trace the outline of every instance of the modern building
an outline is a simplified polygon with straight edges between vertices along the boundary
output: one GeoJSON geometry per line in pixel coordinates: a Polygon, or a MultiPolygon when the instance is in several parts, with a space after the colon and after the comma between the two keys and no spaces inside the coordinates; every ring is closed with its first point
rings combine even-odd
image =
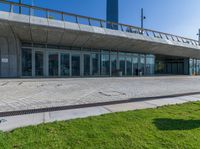
{"type": "MultiPolygon", "coordinates": [[[[112,22],[120,23],[119,22],[119,5],[118,0],[107,0],[107,10],[106,14],[107,18],[107,21],[112,22]]],[[[113,25],[108,23],[107,26],[107,28],[111,28],[118,29],[118,28],[117,24],[116,26],[111,26],[113,25]]]]}
{"type": "Polygon", "coordinates": [[[127,76],[167,74],[196,75],[200,74],[200,47],[198,41],[166,33],[145,29],[141,35],[141,28],[136,27],[119,23],[114,19],[112,23],[112,18],[107,17],[109,21],[72,14],[48,9],[10,2],[0,0],[0,77],[76,77],[111,76],[118,76],[120,75],[127,76]]]}

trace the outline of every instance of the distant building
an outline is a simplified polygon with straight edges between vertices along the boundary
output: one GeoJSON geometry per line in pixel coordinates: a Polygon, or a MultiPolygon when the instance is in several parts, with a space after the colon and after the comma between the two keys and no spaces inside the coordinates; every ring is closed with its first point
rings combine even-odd
{"type": "MultiPolygon", "coordinates": [[[[118,23],[119,21],[119,4],[118,0],[107,0],[107,13],[106,11],[107,17],[107,21],[112,22],[118,23]]],[[[108,28],[112,28],[111,24],[108,23],[107,26],[108,28]]],[[[117,29],[118,28],[115,24],[113,27],[113,28],[117,29]]]]}

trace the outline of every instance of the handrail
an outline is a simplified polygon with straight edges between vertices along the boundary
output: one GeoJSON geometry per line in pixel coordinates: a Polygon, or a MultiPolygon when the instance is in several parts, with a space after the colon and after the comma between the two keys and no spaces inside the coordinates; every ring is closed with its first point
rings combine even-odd
{"type": "MultiPolygon", "coordinates": [[[[25,15],[44,17],[45,18],[58,20],[65,21],[69,21],[81,24],[84,24],[92,26],[96,26],[104,28],[108,28],[110,29],[117,30],[125,32],[140,34],[141,35],[151,37],[162,39],[166,39],[172,41],[179,42],[187,44],[199,46],[199,42],[196,40],[179,36],[171,34],[158,31],[156,31],[148,29],[143,29],[139,27],[129,25],[125,24],[112,22],[101,19],[74,14],[51,9],[28,5],[26,4],[21,4],[14,2],[0,0],[0,5],[1,7],[1,4],[8,6],[9,6],[7,11],[9,12],[21,14],[27,14],[25,15]],[[45,12],[45,16],[44,16],[40,13],[35,13],[35,11],[40,11],[45,12]],[[75,21],[69,20],[66,19],[69,17],[74,17],[75,21]],[[86,20],[86,23],[81,22],[83,18],[85,22],[86,20]],[[23,11],[18,11],[21,9],[23,11]],[[28,8],[28,14],[27,12],[26,8],[27,10],[28,8]],[[51,16],[54,15],[56,16],[51,16]],[[60,18],[55,18],[58,17],[60,18]]],[[[0,11],[1,10],[4,9],[0,7],[0,11]]]]}

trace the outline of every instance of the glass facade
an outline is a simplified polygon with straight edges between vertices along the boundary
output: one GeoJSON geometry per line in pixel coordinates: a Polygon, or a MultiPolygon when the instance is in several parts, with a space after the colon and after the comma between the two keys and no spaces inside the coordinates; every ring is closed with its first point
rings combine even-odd
{"type": "Polygon", "coordinates": [[[48,58],[49,58],[48,62],[49,66],[48,64],[49,68],[48,71],[49,69],[49,76],[54,77],[58,76],[58,67],[59,69],[58,62],[58,54],[49,54],[48,58]]]}
{"type": "Polygon", "coordinates": [[[63,77],[96,76],[126,76],[149,75],[154,75],[155,60],[155,56],[153,55],[137,54],[133,53],[121,52],[117,52],[106,50],[94,50],[84,51],[78,48],[64,49],[53,49],[46,47],[48,48],[34,47],[26,48],[22,48],[22,76],[37,77],[37,76],[42,77],[63,77]],[[143,74],[138,74],[140,70],[143,74]]]}
{"type": "Polygon", "coordinates": [[[133,69],[132,64],[132,55],[128,54],[127,53],[126,60],[126,75],[128,76],[132,76],[133,72],[132,67],[133,69]]]}
{"type": "Polygon", "coordinates": [[[94,76],[98,76],[100,73],[99,69],[100,71],[100,54],[98,53],[93,53],[91,54],[92,58],[92,75],[94,76]]]}
{"type": "Polygon", "coordinates": [[[134,54],[132,58],[133,68],[133,74],[134,76],[138,75],[138,65],[139,61],[138,58],[139,60],[139,55],[135,54],[134,54]]]}
{"type": "Polygon", "coordinates": [[[119,67],[117,65],[118,57],[116,52],[112,52],[111,55],[111,71],[112,69],[111,73],[112,71],[112,76],[116,76],[117,74],[117,69],[118,71],[117,67],[119,67]]]}
{"type": "Polygon", "coordinates": [[[105,51],[102,51],[101,56],[101,75],[106,76],[110,76],[110,53],[105,51]]]}
{"type": "Polygon", "coordinates": [[[62,77],[66,76],[70,76],[70,55],[69,54],[61,53],[60,58],[60,70],[61,76],[64,76],[62,77]]]}
{"type": "Polygon", "coordinates": [[[44,75],[44,55],[42,51],[36,51],[35,54],[35,76],[39,76],[40,77],[44,75]]]}
{"type": "Polygon", "coordinates": [[[188,71],[189,66],[188,63],[188,58],[175,57],[163,56],[159,56],[161,55],[157,56],[156,57],[156,63],[155,61],[156,65],[155,72],[157,74],[165,74],[180,75],[189,74],[188,71]]]}
{"type": "Polygon", "coordinates": [[[125,53],[119,53],[119,65],[120,71],[121,71],[123,76],[125,76],[126,72],[126,57],[125,53]]]}
{"type": "Polygon", "coordinates": [[[74,53],[71,57],[71,63],[72,71],[71,69],[72,73],[72,76],[80,76],[80,55],[76,54],[74,56],[74,53]]]}
{"type": "Polygon", "coordinates": [[[90,54],[84,54],[83,59],[84,57],[84,76],[89,76],[90,74],[90,54]]]}
{"type": "Polygon", "coordinates": [[[22,51],[22,76],[32,76],[32,50],[31,49],[23,48],[22,51]]]}
{"type": "Polygon", "coordinates": [[[141,73],[140,76],[141,74],[144,75],[145,73],[145,55],[140,55],[139,58],[140,62],[139,60],[139,69],[137,70],[141,73]]]}
{"type": "Polygon", "coordinates": [[[146,55],[146,75],[154,75],[155,71],[154,73],[155,67],[155,56],[153,55],[146,55]]]}
{"type": "Polygon", "coordinates": [[[190,67],[189,71],[190,75],[200,75],[200,60],[194,59],[190,59],[189,64],[189,69],[190,67]]]}

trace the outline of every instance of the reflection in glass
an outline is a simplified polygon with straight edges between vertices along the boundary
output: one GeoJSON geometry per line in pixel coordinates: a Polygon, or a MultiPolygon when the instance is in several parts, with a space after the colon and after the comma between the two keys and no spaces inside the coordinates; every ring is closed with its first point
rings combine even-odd
{"type": "Polygon", "coordinates": [[[197,60],[197,74],[200,75],[200,60],[197,60]]]}
{"type": "Polygon", "coordinates": [[[97,53],[92,53],[92,75],[99,75],[99,54],[97,53]]]}
{"type": "Polygon", "coordinates": [[[194,59],[194,73],[196,76],[197,68],[197,61],[198,60],[194,59]]]}
{"type": "Polygon", "coordinates": [[[177,72],[178,69],[178,67],[177,63],[172,63],[172,74],[178,74],[178,70],[177,72]]]}
{"type": "Polygon", "coordinates": [[[89,76],[90,74],[90,55],[88,54],[84,54],[84,76],[89,76]]]}
{"type": "Polygon", "coordinates": [[[44,63],[43,65],[44,60],[43,57],[43,52],[39,51],[36,51],[35,54],[35,76],[43,76],[44,74],[43,75],[44,71],[44,65],[43,67],[44,63]]]}
{"type": "Polygon", "coordinates": [[[111,56],[111,61],[112,73],[113,77],[115,75],[117,75],[117,53],[113,53],[111,56]]]}
{"type": "Polygon", "coordinates": [[[189,61],[190,65],[190,70],[189,68],[190,71],[190,75],[193,75],[193,59],[190,59],[190,63],[189,61]]]}
{"type": "Polygon", "coordinates": [[[140,55],[140,60],[139,67],[139,71],[142,72],[142,75],[146,74],[145,73],[145,55],[140,55]]]}
{"type": "Polygon", "coordinates": [[[69,76],[70,74],[70,55],[68,54],[64,54],[64,53],[60,55],[60,70],[61,76],[69,76]]]}
{"type": "Polygon", "coordinates": [[[132,57],[131,56],[127,56],[126,59],[126,64],[127,72],[127,76],[131,76],[132,74],[132,57]]]}
{"type": "Polygon", "coordinates": [[[22,75],[25,76],[32,76],[32,50],[30,49],[24,49],[23,47],[22,52],[22,75]]]}
{"type": "Polygon", "coordinates": [[[153,75],[154,74],[155,62],[155,56],[151,55],[146,55],[146,75],[153,75]]]}
{"type": "Polygon", "coordinates": [[[58,76],[58,54],[49,54],[49,76],[58,76]]]}
{"type": "Polygon", "coordinates": [[[125,67],[126,59],[125,54],[121,53],[123,54],[119,54],[119,61],[120,71],[122,71],[122,75],[125,75],[125,70],[126,72],[125,67]]]}
{"type": "Polygon", "coordinates": [[[135,53],[132,60],[133,66],[133,75],[137,75],[138,73],[138,55],[135,55],[135,53]]]}
{"type": "Polygon", "coordinates": [[[101,75],[110,75],[110,57],[108,52],[108,54],[106,53],[102,53],[101,56],[101,75]]]}
{"type": "Polygon", "coordinates": [[[80,76],[80,55],[72,55],[72,59],[71,57],[72,61],[71,59],[72,71],[72,76],[80,76]]]}

